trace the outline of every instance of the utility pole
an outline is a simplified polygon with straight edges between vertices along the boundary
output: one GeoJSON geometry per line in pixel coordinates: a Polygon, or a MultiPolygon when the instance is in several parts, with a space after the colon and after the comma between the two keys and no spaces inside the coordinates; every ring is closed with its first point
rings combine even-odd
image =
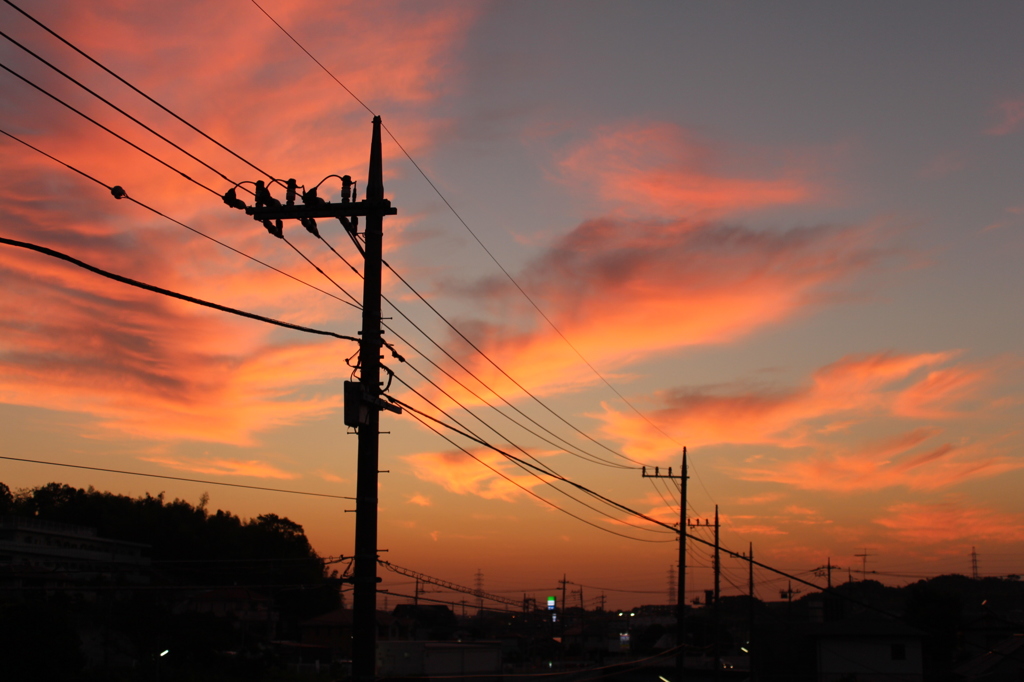
{"type": "Polygon", "coordinates": [[[342,178],[341,203],[329,202],[317,196],[316,187],[302,192],[302,205],[295,205],[299,186],[294,179],[288,179],[286,204],[274,198],[263,181],[255,182],[255,205],[250,207],[236,197],[237,185],[223,196],[225,203],[232,207],[242,209],[265,227],[274,237],[283,238],[283,220],[298,220],[306,230],[319,238],[316,218],[337,218],[354,238],[358,229],[358,216],[365,217],[363,253],[364,257],[364,281],[358,382],[345,382],[345,425],[355,428],[358,433],[354,570],[350,581],[353,585],[353,678],[355,682],[373,682],[375,677],[377,564],[377,519],[379,459],[379,421],[382,408],[400,414],[400,409],[381,398],[381,351],[383,344],[381,322],[381,287],[383,216],[398,213],[384,197],[381,140],[381,118],[374,115],[366,191],[363,201],[355,201],[354,183],[348,175],[342,178]]]}
{"type": "Polygon", "coordinates": [[[971,558],[972,566],[972,577],[975,581],[979,579],[978,566],[978,556],[976,552],[976,548],[972,546],[971,558]]]}
{"type": "Polygon", "coordinates": [[[751,678],[754,679],[753,653],[755,649],[754,644],[755,614],[754,570],[754,557],[753,553],[752,542],[749,542],[748,547],[748,653],[748,657],[750,661],[750,666],[751,678]]]}
{"type": "Polygon", "coordinates": [[[814,569],[814,574],[818,577],[827,577],[827,588],[832,589],[832,570],[835,569],[839,570],[841,567],[831,564],[830,556],[825,566],[822,566],[814,569]]]}
{"type": "Polygon", "coordinates": [[[359,361],[360,366],[361,404],[371,403],[365,411],[365,419],[358,427],[356,515],[353,603],[353,676],[355,682],[371,682],[375,679],[376,647],[376,616],[377,560],[379,444],[380,396],[380,366],[382,342],[381,313],[381,282],[383,227],[383,217],[391,206],[384,197],[381,140],[381,118],[374,116],[367,186],[364,203],[376,210],[369,210],[366,214],[362,327],[359,361]]]}
{"type": "Polygon", "coordinates": [[[687,463],[687,451],[684,446],[681,473],[673,476],[671,466],[666,474],[662,474],[659,467],[655,467],[655,473],[649,475],[645,466],[642,470],[642,476],[646,478],[665,478],[679,480],[681,493],[680,504],[678,566],[676,593],[676,617],[677,621],[676,636],[677,653],[676,658],[676,682],[681,682],[684,678],[685,653],[684,649],[685,635],[685,574],[686,530],[688,526],[686,517],[688,472],[687,463]]]}
{"type": "Polygon", "coordinates": [[[560,581],[562,589],[562,598],[560,611],[562,620],[562,628],[564,632],[566,619],[567,603],[566,591],[568,580],[567,582],[566,574],[563,574],[563,579],[560,581]]]}
{"type": "Polygon", "coordinates": [[[864,552],[860,554],[856,554],[853,556],[862,558],[862,581],[866,581],[866,562],[868,557],[871,556],[868,552],[867,548],[865,548],[864,552]]]}
{"type": "Polygon", "coordinates": [[[721,571],[720,548],[720,525],[718,505],[715,505],[714,550],[714,604],[713,611],[715,667],[713,678],[717,681],[720,677],[721,660],[720,637],[720,577],[721,571]]]}

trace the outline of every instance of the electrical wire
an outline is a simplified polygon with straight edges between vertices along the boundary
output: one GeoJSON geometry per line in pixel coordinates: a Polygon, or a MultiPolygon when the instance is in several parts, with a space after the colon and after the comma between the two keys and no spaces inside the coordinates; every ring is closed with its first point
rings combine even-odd
{"type": "Polygon", "coordinates": [[[486,463],[470,451],[454,442],[435,428],[426,420],[430,417],[422,416],[412,409],[406,407],[410,414],[414,419],[439,436],[497,475],[545,504],[590,526],[611,534],[628,539],[644,542],[669,542],[673,540],[657,540],[638,538],[614,531],[598,525],[562,508],[515,481],[499,470],[486,463]]]}
{"type": "Polygon", "coordinates": [[[214,303],[148,284],[101,269],[56,250],[26,242],[0,237],[0,243],[30,250],[65,261],[94,273],[121,283],[163,295],[261,322],[311,334],[330,336],[338,339],[359,342],[358,338],[338,334],[333,332],[306,327],[214,303]]]}
{"type": "MultiPolygon", "coordinates": [[[[382,124],[384,130],[446,206],[497,266],[547,323],[601,381],[627,405],[651,426],[668,439],[682,447],[677,441],[665,432],[641,412],[592,365],[561,331],[519,284],[482,241],[386,125],[382,124]]],[[[308,56],[333,80],[370,113],[376,116],[375,112],[346,86],[306,48],[255,0],[250,1],[300,49],[308,56]]],[[[576,427],[555,412],[508,376],[524,392],[551,412],[558,418],[590,440],[620,456],[625,456],[612,450],[576,427]]],[[[636,461],[626,457],[630,461],[636,461]]]]}
{"type": "MultiPolygon", "coordinates": [[[[126,194],[123,198],[155,214],[264,267],[274,271],[294,281],[347,305],[354,305],[337,296],[250,255],[184,223],[179,221],[148,205],[126,194]]],[[[115,187],[110,185],[40,149],[12,134],[0,128],[0,133],[78,174],[105,188],[114,195],[115,187]]]]}
{"type": "Polygon", "coordinates": [[[41,28],[73,50],[153,104],[211,142],[258,172],[273,180],[274,176],[261,169],[200,129],[171,110],[126,80],[106,66],[89,55],[10,0],[3,1],[41,28]]]}
{"type": "Polygon", "coordinates": [[[125,143],[189,181],[215,195],[221,197],[220,193],[188,175],[160,158],[142,148],[86,114],[15,71],[0,62],[0,67],[42,93],[125,143]]]}
{"type": "MultiPolygon", "coordinates": [[[[382,299],[389,304],[391,308],[455,364],[519,415],[563,444],[559,445],[532,430],[512,417],[457,379],[394,330],[390,325],[384,324],[385,328],[389,330],[438,370],[482,403],[532,435],[566,453],[600,465],[616,468],[631,469],[637,468],[614,463],[580,449],[565,440],[518,408],[463,364],[435,340],[392,301],[387,296],[382,294],[382,299]]],[[[397,272],[385,261],[381,262],[408,287],[410,291],[422,300],[447,324],[461,334],[444,316],[431,305],[397,272]]],[[[364,276],[328,242],[320,234],[315,235],[347,266],[360,277],[364,276]]],[[[497,433],[493,428],[478,416],[445,392],[447,396],[484,425],[497,433]]],[[[417,373],[439,390],[444,390],[418,370],[414,368],[417,373]]],[[[358,241],[350,234],[355,244],[359,249],[358,241]]]]}
{"type": "MultiPolygon", "coordinates": [[[[553,478],[560,480],[565,478],[535,458],[519,446],[513,445],[534,462],[535,466],[526,467],[518,458],[510,460],[530,475],[561,494],[593,511],[601,513],[598,509],[582,501],[556,486],[552,481],[546,480],[536,472],[534,468],[553,478]]],[[[450,419],[472,436],[478,442],[484,442],[481,438],[468,429],[406,382],[396,375],[395,379],[422,399],[450,419]]],[[[626,525],[649,532],[665,532],[649,528],[635,525],[626,521],[619,521],[626,525]]],[[[502,435],[496,431],[494,432],[500,436],[502,435]]]]}
{"type": "Polygon", "coordinates": [[[417,297],[475,351],[486,360],[505,377],[530,398],[580,435],[613,454],[639,466],[639,462],[607,446],[580,429],[556,412],[548,405],[527,389],[500,366],[486,353],[475,344],[460,330],[453,324],[423,296],[400,274],[385,261],[382,263],[417,297]]]}
{"type": "Polygon", "coordinates": [[[0,35],[62,76],[149,132],[208,169],[230,184],[236,185],[237,183],[212,166],[197,157],[163,135],[97,93],[85,85],[2,31],[0,31],[0,35]]]}
{"type": "Polygon", "coordinates": [[[0,459],[5,460],[77,469],[161,479],[198,483],[228,487],[319,497],[347,500],[355,500],[355,497],[351,497],[305,491],[282,489],[206,480],[145,473],[125,470],[120,470],[39,460],[6,456],[0,456],[0,459]]]}

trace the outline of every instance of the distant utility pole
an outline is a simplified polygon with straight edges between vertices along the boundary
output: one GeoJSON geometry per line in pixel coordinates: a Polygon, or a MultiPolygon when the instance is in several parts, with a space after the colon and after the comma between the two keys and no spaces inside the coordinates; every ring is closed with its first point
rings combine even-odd
{"type": "Polygon", "coordinates": [[[715,668],[713,677],[716,681],[720,678],[721,662],[720,631],[720,622],[721,618],[720,607],[720,580],[721,570],[720,547],[720,528],[719,509],[717,503],[715,507],[714,548],[714,604],[713,608],[715,668]]]}
{"type": "Polygon", "coordinates": [[[978,566],[978,556],[975,547],[972,546],[971,558],[972,566],[972,577],[975,581],[979,579],[978,566]]]}
{"type": "Polygon", "coordinates": [[[685,674],[684,670],[685,658],[684,644],[685,640],[685,558],[687,529],[688,525],[686,517],[688,472],[687,465],[687,451],[684,446],[681,471],[679,475],[673,475],[671,466],[666,474],[660,473],[660,467],[655,467],[654,474],[649,474],[644,466],[642,470],[642,476],[646,478],[666,478],[680,481],[680,519],[678,528],[679,534],[678,563],[678,579],[676,587],[676,617],[677,621],[676,636],[677,651],[676,662],[676,682],[682,682],[685,674]]]}
{"type": "Polygon", "coordinates": [[[483,611],[484,607],[483,593],[484,577],[482,569],[478,569],[475,575],[475,587],[478,598],[478,613],[483,611]]]}
{"type": "Polygon", "coordinates": [[[873,555],[868,553],[867,547],[862,554],[856,554],[853,556],[862,558],[862,581],[866,580],[866,562],[868,557],[873,555]]]}
{"type": "Polygon", "coordinates": [[[825,566],[821,566],[815,569],[814,570],[814,574],[818,577],[827,577],[827,586],[830,590],[832,587],[832,570],[835,569],[839,570],[841,567],[831,564],[830,558],[827,558],[827,562],[825,566]]]}
{"type": "Polygon", "coordinates": [[[755,647],[754,643],[755,615],[754,566],[754,558],[752,544],[750,541],[748,555],[748,656],[751,663],[750,668],[752,678],[753,680],[754,666],[753,664],[755,647]]]}
{"type": "Polygon", "coordinates": [[[567,585],[568,583],[566,574],[563,574],[563,578],[560,582],[562,590],[562,599],[559,611],[562,619],[562,626],[564,631],[565,626],[567,605],[567,585]]]}
{"type": "Polygon", "coordinates": [[[302,205],[294,204],[300,188],[294,179],[288,180],[286,203],[273,198],[263,181],[256,182],[255,205],[250,208],[236,197],[236,186],[223,196],[225,203],[233,207],[243,209],[276,237],[283,238],[283,220],[297,219],[312,234],[319,236],[315,220],[319,218],[337,218],[354,238],[357,231],[359,215],[365,218],[363,253],[364,257],[364,279],[361,338],[359,356],[359,382],[345,382],[345,424],[356,429],[358,433],[354,572],[350,580],[353,584],[353,649],[352,670],[354,682],[371,682],[375,679],[377,563],[377,520],[380,410],[385,409],[397,413],[400,409],[381,399],[381,350],[383,346],[381,322],[381,288],[383,217],[398,213],[384,197],[381,140],[381,118],[374,116],[365,199],[356,202],[352,179],[347,176],[342,178],[341,203],[329,202],[317,197],[316,188],[302,191],[302,205]]]}

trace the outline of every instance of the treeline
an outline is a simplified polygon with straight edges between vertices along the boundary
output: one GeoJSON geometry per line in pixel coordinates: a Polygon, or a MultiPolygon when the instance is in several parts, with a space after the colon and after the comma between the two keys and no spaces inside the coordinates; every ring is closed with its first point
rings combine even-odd
{"type": "MultiPolygon", "coordinates": [[[[149,565],[114,566],[99,571],[88,565],[80,569],[36,567],[17,561],[0,562],[0,679],[67,679],[117,681],[163,679],[228,680],[287,679],[272,641],[299,639],[301,622],[340,607],[339,581],[326,574],[324,561],[312,548],[300,524],[271,512],[247,520],[224,510],[208,511],[206,494],[195,504],[157,494],[132,497],[56,483],[14,491],[0,482],[0,519],[25,519],[92,528],[100,538],[141,544],[149,565]],[[201,605],[225,598],[246,600],[266,610],[266,618],[256,621],[201,605]]],[[[7,527],[33,525],[16,522],[7,527]]]]}
{"type": "Polygon", "coordinates": [[[227,511],[208,512],[206,495],[195,505],[180,499],[166,500],[163,493],[134,498],[93,489],[80,489],[59,482],[14,492],[5,484],[0,483],[0,516],[12,516],[94,528],[100,537],[149,545],[155,577],[164,576],[197,584],[234,585],[320,584],[324,576],[324,563],[309,544],[301,525],[272,513],[262,514],[246,521],[227,511]]]}

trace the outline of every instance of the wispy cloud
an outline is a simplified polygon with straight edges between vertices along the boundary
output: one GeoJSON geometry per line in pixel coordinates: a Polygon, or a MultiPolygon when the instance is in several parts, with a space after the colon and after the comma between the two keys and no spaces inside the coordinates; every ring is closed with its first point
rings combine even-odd
{"type": "MultiPolygon", "coordinates": [[[[865,490],[901,485],[917,489],[938,489],[980,476],[990,476],[1020,468],[1024,463],[1013,457],[994,439],[942,440],[944,426],[926,423],[931,419],[945,425],[954,415],[977,417],[985,404],[961,415],[957,408],[989,378],[989,371],[971,367],[941,367],[955,360],[956,352],[908,355],[884,354],[848,357],[819,370],[800,388],[768,388],[725,391],[680,390],[662,395],[663,407],[651,412],[652,419],[685,436],[692,447],[720,444],[760,444],[771,454],[728,467],[730,474],[743,480],[778,483],[803,489],[844,491],[865,490]],[[880,438],[868,435],[883,429],[893,434],[880,438]],[[838,422],[845,426],[838,434],[831,426],[838,422]],[[906,420],[918,423],[908,430],[906,420]]],[[[602,415],[604,435],[622,443],[626,454],[674,457],[676,446],[635,415],[606,406],[602,415]]]]}
{"type": "Polygon", "coordinates": [[[719,213],[765,206],[804,203],[816,194],[816,188],[794,167],[784,167],[772,177],[757,177],[753,174],[729,173],[721,168],[725,163],[724,155],[711,144],[700,140],[677,125],[665,123],[626,124],[614,129],[603,129],[572,149],[560,162],[561,173],[567,181],[588,189],[609,204],[626,213],[650,216],[676,217],[703,212],[719,213]]]}
{"type": "Polygon", "coordinates": [[[489,450],[474,451],[475,460],[462,452],[426,452],[410,455],[403,458],[411,467],[413,474],[421,480],[437,484],[451,492],[462,495],[475,495],[483,498],[511,501],[526,494],[524,489],[529,490],[541,484],[541,479],[518,472],[500,455],[489,450]]]}
{"type": "MultiPolygon", "coordinates": [[[[143,439],[185,439],[250,444],[259,432],[327,415],[342,402],[329,382],[344,375],[345,344],[305,342],[295,333],[275,331],[116,284],[44,257],[0,246],[0,401],[89,414],[94,435],[128,434],[143,439]]],[[[40,18],[208,132],[281,178],[295,175],[306,183],[347,168],[364,169],[369,126],[364,110],[324,74],[254,7],[242,9],[185,0],[169,14],[134,8],[64,3],[57,8],[38,7],[40,18]],[[182,98],[181,73],[188,73],[190,98],[182,98]],[[218,26],[216,37],[203,35],[203,27],[218,26]]],[[[5,137],[0,175],[0,201],[5,211],[4,236],[40,243],[107,269],[188,294],[296,322],[333,327],[351,320],[349,309],[110,194],[5,137]]],[[[457,84],[452,55],[478,11],[470,6],[437,13],[408,2],[400,11],[382,12],[355,1],[314,8],[302,1],[267,8],[368,102],[395,108],[419,106],[457,84]]],[[[6,127],[109,184],[122,184],[131,195],[259,259],[309,279],[317,273],[255,223],[227,208],[216,198],[7,77],[4,91],[19,103],[6,127]]],[[[89,69],[80,76],[235,180],[251,179],[255,172],[120,88],[108,93],[109,83],[89,69]]],[[[220,193],[226,182],[99,105],[86,104],[90,113],[220,193]]],[[[389,121],[412,153],[430,146],[435,131],[412,116],[407,122],[389,121]]],[[[326,268],[343,287],[358,286],[355,275],[327,264],[326,268]]],[[[310,255],[322,255],[323,247],[294,233],[295,242],[310,255]]],[[[19,55],[12,58],[18,67],[29,58],[19,55]]]]}
{"type": "MultiPolygon", "coordinates": [[[[690,222],[627,222],[603,219],[584,223],[560,239],[526,268],[517,280],[536,299],[556,326],[590,362],[607,374],[620,371],[636,360],[690,346],[729,342],[828,299],[831,291],[880,259],[869,230],[821,227],[765,232],[714,223],[690,222]]],[[[594,382],[595,376],[566,345],[561,335],[537,321],[534,311],[522,308],[519,293],[500,280],[486,280],[461,291],[483,310],[502,310],[501,324],[477,320],[462,320],[476,344],[526,388],[544,394],[576,389],[594,382]]],[[[514,388],[486,359],[466,354],[464,362],[487,383],[507,393],[514,388]]],[[[461,389],[444,386],[463,401],[476,402],[461,389]]],[[[451,347],[464,347],[454,338],[451,347]]]]}
{"type": "Polygon", "coordinates": [[[192,459],[161,457],[142,457],[143,460],[181,471],[214,475],[291,480],[300,477],[296,473],[285,471],[269,463],[257,460],[213,459],[192,459]]]}
{"type": "Polygon", "coordinates": [[[986,130],[986,134],[998,136],[1007,135],[1017,131],[1024,122],[1024,98],[1005,100],[997,104],[995,110],[998,121],[986,130]]]}
{"type": "Polygon", "coordinates": [[[1004,513],[954,499],[943,503],[926,504],[909,502],[893,505],[887,508],[886,515],[876,518],[873,522],[888,529],[895,537],[908,541],[933,544],[961,541],[976,543],[982,541],[997,543],[1017,543],[1024,539],[1024,515],[1004,513]]]}

